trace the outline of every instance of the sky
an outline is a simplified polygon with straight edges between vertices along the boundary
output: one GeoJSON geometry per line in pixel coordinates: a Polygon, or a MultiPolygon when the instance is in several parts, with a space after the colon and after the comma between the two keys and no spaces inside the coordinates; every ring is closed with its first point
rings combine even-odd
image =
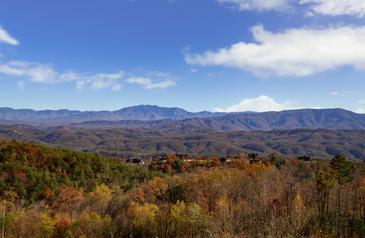
{"type": "Polygon", "coordinates": [[[0,107],[43,109],[112,110],[130,106],[144,104],[183,108],[190,111],[276,111],[303,108],[342,108],[365,114],[365,0],[163,0],[48,0],[2,0],[0,11],[0,107]]]}

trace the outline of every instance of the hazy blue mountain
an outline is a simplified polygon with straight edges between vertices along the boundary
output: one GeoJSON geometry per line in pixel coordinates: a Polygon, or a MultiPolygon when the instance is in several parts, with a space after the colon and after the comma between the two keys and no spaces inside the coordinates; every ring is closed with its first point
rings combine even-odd
{"type": "Polygon", "coordinates": [[[201,118],[198,117],[175,121],[170,120],[148,121],[91,121],[73,125],[76,126],[102,128],[139,128],[162,129],[168,129],[183,132],[186,130],[199,129],[208,129],[216,131],[248,131],[263,130],[265,131],[279,129],[285,130],[292,129],[340,129],[344,130],[349,129],[365,129],[365,115],[355,113],[341,109],[303,109],[301,110],[293,110],[278,112],[250,113],[239,113],[223,115],[219,117],[201,118]]]}
{"type": "Polygon", "coordinates": [[[212,117],[224,115],[223,113],[202,112],[194,113],[178,108],[170,108],[147,105],[141,105],[139,106],[128,107],[115,111],[82,111],[60,110],[43,110],[39,111],[27,109],[0,108],[0,121],[11,123],[24,123],[35,124],[39,123],[56,124],[64,124],[99,120],[104,121],[131,120],[140,120],[140,121],[168,119],[173,120],[181,120],[191,118],[212,117]]]}
{"type": "Polygon", "coordinates": [[[175,131],[203,130],[208,129],[216,131],[244,131],[286,129],[365,129],[365,115],[352,112],[341,109],[307,109],[257,113],[252,112],[238,113],[223,113],[203,112],[193,113],[180,108],[170,108],[147,105],[141,105],[139,106],[129,107],[114,111],[82,111],[60,110],[51,110],[37,111],[26,109],[22,109],[0,108],[0,123],[5,124],[26,124],[51,126],[60,125],[72,125],[78,127],[135,128],[141,128],[164,129],[175,131]]]}

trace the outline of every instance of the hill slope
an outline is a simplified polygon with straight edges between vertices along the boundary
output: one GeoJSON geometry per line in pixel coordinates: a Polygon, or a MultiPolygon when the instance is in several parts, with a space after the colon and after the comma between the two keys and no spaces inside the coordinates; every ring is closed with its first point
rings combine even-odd
{"type": "Polygon", "coordinates": [[[45,198],[45,193],[49,196],[55,196],[57,191],[63,187],[70,186],[76,188],[83,188],[89,191],[103,183],[110,186],[119,185],[122,189],[127,190],[141,182],[152,177],[154,175],[145,169],[129,165],[117,159],[104,158],[99,155],[82,153],[66,150],[19,142],[0,140],[0,197],[6,191],[16,192],[18,197],[30,201],[39,200],[45,198]]]}

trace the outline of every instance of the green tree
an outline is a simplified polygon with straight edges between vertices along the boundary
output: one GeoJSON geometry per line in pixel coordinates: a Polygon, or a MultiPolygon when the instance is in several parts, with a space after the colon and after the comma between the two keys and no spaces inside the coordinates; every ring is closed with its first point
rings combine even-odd
{"type": "Polygon", "coordinates": [[[329,202],[329,194],[333,187],[335,182],[332,170],[326,166],[319,162],[318,161],[317,168],[315,174],[315,178],[317,197],[317,203],[319,220],[319,224],[320,232],[322,233],[325,223],[326,222],[328,218],[329,202]]]}
{"type": "Polygon", "coordinates": [[[330,162],[330,168],[334,171],[334,175],[339,185],[342,185],[350,181],[351,179],[350,175],[353,168],[353,166],[351,162],[347,161],[347,160],[344,156],[340,155],[336,155],[330,162]]]}
{"type": "Polygon", "coordinates": [[[341,193],[342,187],[343,185],[351,180],[351,175],[350,177],[353,167],[353,166],[345,157],[341,155],[336,155],[330,162],[330,167],[333,171],[333,173],[338,185],[337,190],[337,209],[336,214],[337,232],[339,237],[343,237],[345,227],[344,229],[343,221],[342,217],[344,216],[343,211],[341,203],[341,193]]]}
{"type": "Polygon", "coordinates": [[[183,170],[184,161],[181,159],[177,158],[173,161],[172,166],[172,167],[177,173],[181,173],[183,170]]]}

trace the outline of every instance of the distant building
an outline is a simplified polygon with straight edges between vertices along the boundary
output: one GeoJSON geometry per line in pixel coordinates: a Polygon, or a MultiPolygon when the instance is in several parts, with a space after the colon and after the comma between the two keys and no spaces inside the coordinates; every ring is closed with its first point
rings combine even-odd
{"type": "Polygon", "coordinates": [[[135,158],[130,158],[126,160],[127,163],[138,164],[144,164],[144,160],[143,159],[135,158]]]}
{"type": "Polygon", "coordinates": [[[219,160],[222,164],[223,163],[227,161],[227,158],[226,157],[223,157],[219,158],[219,160]]]}
{"type": "Polygon", "coordinates": [[[313,159],[309,156],[298,156],[298,158],[297,156],[298,160],[305,161],[310,161],[313,159]]]}
{"type": "Polygon", "coordinates": [[[254,163],[259,163],[263,162],[263,159],[259,157],[259,154],[254,153],[250,153],[249,152],[248,157],[249,162],[253,164],[254,163]]]}

